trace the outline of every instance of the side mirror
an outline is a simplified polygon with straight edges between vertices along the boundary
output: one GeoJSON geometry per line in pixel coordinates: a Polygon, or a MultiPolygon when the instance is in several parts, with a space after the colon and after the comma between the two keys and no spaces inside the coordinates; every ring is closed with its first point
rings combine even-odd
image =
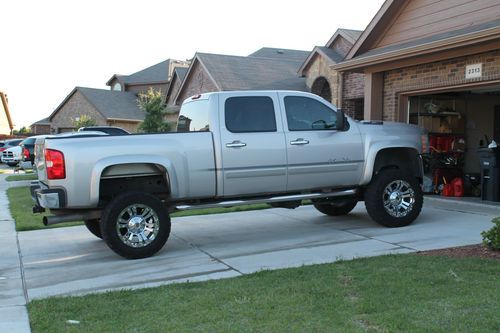
{"type": "Polygon", "coordinates": [[[336,129],[340,131],[344,131],[346,129],[346,125],[347,121],[346,117],[344,113],[341,109],[337,109],[336,116],[336,129]]]}

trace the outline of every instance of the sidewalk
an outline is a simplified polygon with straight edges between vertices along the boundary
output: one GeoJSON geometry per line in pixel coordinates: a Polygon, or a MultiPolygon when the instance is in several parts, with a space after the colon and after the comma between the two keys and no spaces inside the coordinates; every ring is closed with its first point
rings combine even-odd
{"type": "Polygon", "coordinates": [[[14,221],[10,214],[8,199],[6,192],[9,187],[16,186],[26,186],[26,182],[6,182],[5,179],[9,174],[0,174],[0,244],[2,244],[2,260],[0,260],[0,296],[0,327],[2,332],[13,332],[18,333],[31,332],[29,322],[28,314],[26,306],[27,302],[27,295],[25,291],[23,266],[19,248],[17,234],[14,221]]]}

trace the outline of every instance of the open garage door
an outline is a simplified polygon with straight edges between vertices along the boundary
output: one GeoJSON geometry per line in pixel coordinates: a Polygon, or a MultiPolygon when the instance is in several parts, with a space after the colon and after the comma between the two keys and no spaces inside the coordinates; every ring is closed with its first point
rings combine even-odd
{"type": "Polygon", "coordinates": [[[481,189],[479,184],[481,169],[479,150],[489,145],[493,139],[500,144],[500,85],[495,85],[487,86],[464,88],[460,90],[440,91],[432,91],[408,96],[408,118],[410,123],[418,125],[429,132],[430,153],[426,160],[426,175],[432,182],[432,192],[442,192],[444,185],[458,178],[462,179],[465,185],[465,195],[479,195],[481,189]]]}

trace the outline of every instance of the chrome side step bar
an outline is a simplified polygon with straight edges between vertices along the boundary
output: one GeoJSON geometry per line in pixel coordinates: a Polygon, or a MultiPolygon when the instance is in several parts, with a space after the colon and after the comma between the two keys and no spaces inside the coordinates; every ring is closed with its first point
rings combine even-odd
{"type": "Polygon", "coordinates": [[[280,196],[265,198],[243,200],[223,201],[215,203],[194,205],[180,205],[175,207],[179,210],[204,209],[207,208],[220,208],[244,205],[253,204],[262,204],[266,203],[269,204],[281,202],[318,199],[325,198],[334,197],[353,196],[357,194],[357,189],[351,189],[349,190],[345,190],[333,192],[323,193],[314,193],[295,195],[280,196]]]}

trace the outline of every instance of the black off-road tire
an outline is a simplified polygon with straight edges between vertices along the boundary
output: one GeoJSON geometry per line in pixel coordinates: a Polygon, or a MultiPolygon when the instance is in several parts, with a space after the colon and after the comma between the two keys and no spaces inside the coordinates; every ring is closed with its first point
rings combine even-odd
{"type": "Polygon", "coordinates": [[[101,239],[103,238],[102,235],[100,223],[100,220],[98,219],[92,219],[90,220],[84,220],[84,223],[88,230],[95,236],[101,239]]]}
{"type": "Polygon", "coordinates": [[[167,209],[160,199],[150,194],[141,192],[127,192],[113,198],[107,205],[103,211],[101,219],[101,229],[103,238],[107,244],[114,252],[123,257],[129,259],[137,259],[149,257],[158,252],[164,245],[168,239],[170,233],[171,227],[170,217],[167,209]],[[136,229],[143,222],[151,223],[149,226],[151,230],[157,230],[156,235],[149,232],[142,235],[153,236],[147,243],[137,247],[126,244],[126,240],[121,237],[127,238],[126,235],[134,234],[136,229]],[[138,217],[135,221],[139,221],[134,228],[127,223],[122,223],[118,229],[120,218],[124,221],[134,222],[134,217],[138,217]],[[135,210],[136,214],[131,216],[129,212],[133,212],[135,210]]]}
{"type": "Polygon", "coordinates": [[[334,201],[323,203],[315,203],[314,206],[318,211],[326,215],[333,216],[341,216],[349,214],[354,208],[357,204],[358,200],[346,200],[344,201],[334,201]]]}
{"type": "Polygon", "coordinates": [[[373,220],[384,226],[393,228],[406,226],[412,223],[419,215],[423,204],[423,196],[421,188],[416,178],[397,169],[387,169],[379,172],[368,186],[365,193],[365,205],[368,213],[373,220]],[[394,193],[392,201],[390,194],[394,193]]]}

